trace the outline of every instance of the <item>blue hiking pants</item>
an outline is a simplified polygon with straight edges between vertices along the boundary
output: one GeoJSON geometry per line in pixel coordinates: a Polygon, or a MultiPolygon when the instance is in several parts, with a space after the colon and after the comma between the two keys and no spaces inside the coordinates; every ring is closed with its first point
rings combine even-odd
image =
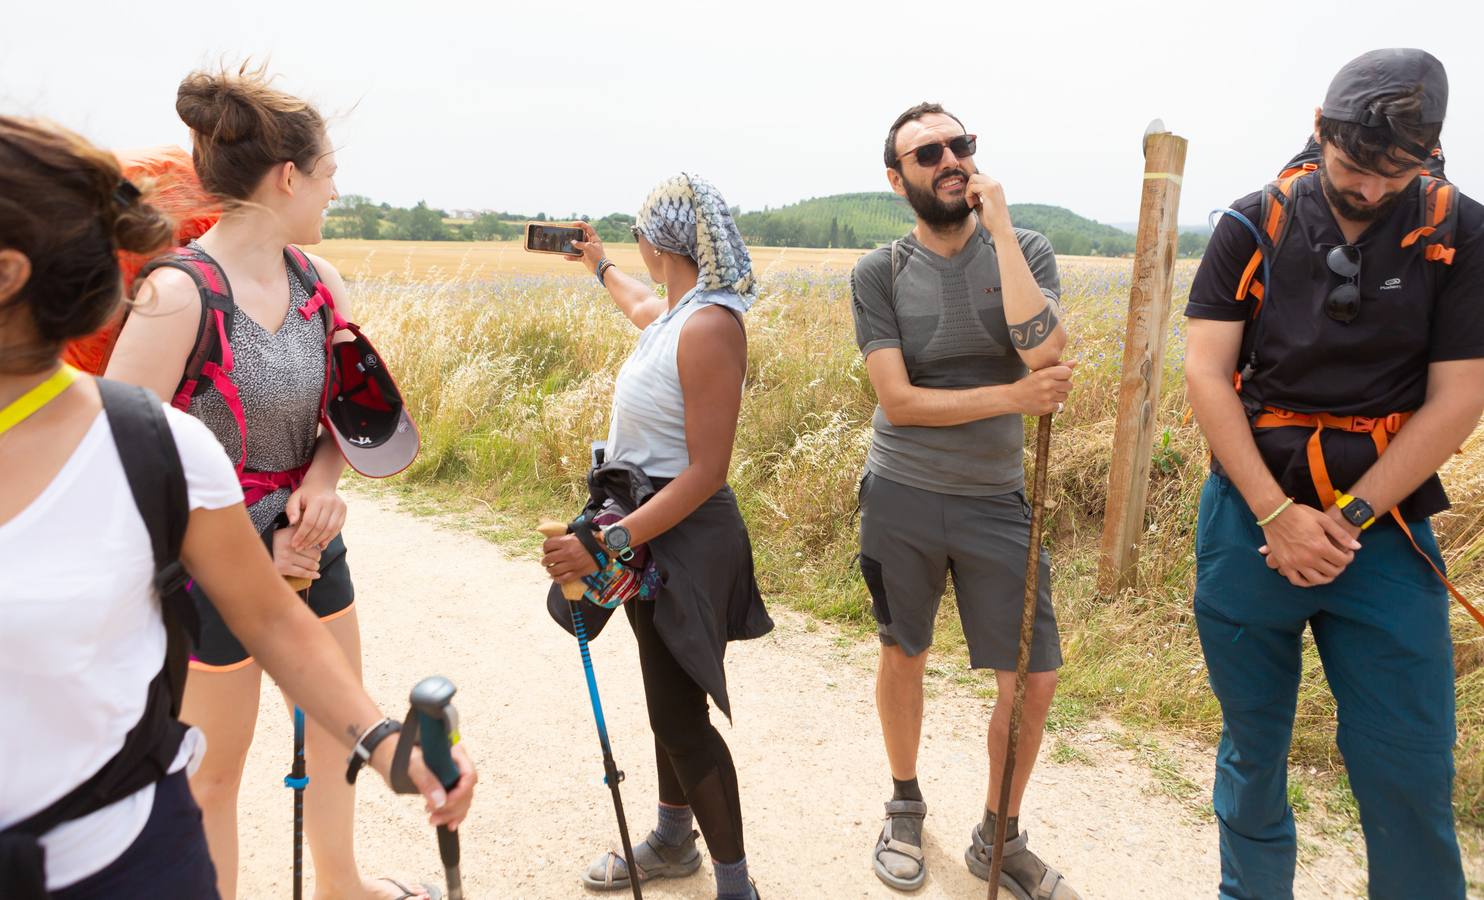
{"type": "MultiPolygon", "coordinates": [[[[1301,634],[1310,626],[1337,708],[1337,740],[1359,808],[1369,863],[1369,896],[1381,900],[1465,900],[1465,886],[1452,809],[1455,692],[1447,592],[1395,523],[1379,523],[1359,537],[1363,547],[1337,581],[1317,588],[1297,588],[1268,566],[1258,550],[1265,540],[1242,496],[1227,478],[1212,474],[1202,490],[1196,539],[1197,575],[1195,613],[1211,685],[1223,711],[1223,730],[1218,749],[1213,802],[1219,825],[1222,874],[1219,896],[1225,900],[1279,900],[1292,897],[1297,835],[1287,796],[1287,763],[1301,672],[1301,634]]],[[[1428,522],[1409,523],[1417,542],[1441,566],[1441,559],[1428,522]]]]}

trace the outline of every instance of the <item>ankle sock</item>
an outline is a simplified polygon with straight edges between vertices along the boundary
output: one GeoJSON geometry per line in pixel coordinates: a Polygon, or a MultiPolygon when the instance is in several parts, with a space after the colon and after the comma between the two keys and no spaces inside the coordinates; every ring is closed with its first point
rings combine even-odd
{"type": "MultiPolygon", "coordinates": [[[[996,813],[992,810],[986,809],[981,826],[981,836],[986,844],[992,845],[996,826],[996,813]]],[[[1018,837],[1018,816],[1012,816],[1007,818],[1006,842],[1010,841],[1018,837]]]]}
{"type": "Polygon", "coordinates": [[[749,880],[746,856],[734,863],[723,863],[712,860],[716,880],[718,900],[752,900],[754,893],[749,880]]]}
{"type": "Polygon", "coordinates": [[[693,826],[694,816],[690,806],[678,807],[658,804],[658,822],[655,831],[660,841],[668,846],[679,846],[690,838],[693,826]]]}
{"type": "Polygon", "coordinates": [[[894,790],[892,800],[922,801],[923,797],[916,776],[908,780],[900,780],[893,778],[894,790]]]}

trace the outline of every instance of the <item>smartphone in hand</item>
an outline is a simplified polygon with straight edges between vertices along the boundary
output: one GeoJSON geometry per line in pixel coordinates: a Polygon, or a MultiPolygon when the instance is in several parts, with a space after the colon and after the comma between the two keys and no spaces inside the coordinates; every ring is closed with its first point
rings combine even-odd
{"type": "Polygon", "coordinates": [[[583,230],[577,227],[532,222],[527,225],[525,240],[525,249],[531,252],[570,255],[578,252],[571,242],[586,239],[583,230]]]}

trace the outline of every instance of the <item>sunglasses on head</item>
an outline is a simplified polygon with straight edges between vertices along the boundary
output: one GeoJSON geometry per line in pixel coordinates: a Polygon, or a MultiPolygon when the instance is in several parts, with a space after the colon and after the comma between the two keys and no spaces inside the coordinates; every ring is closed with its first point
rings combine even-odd
{"type": "Polygon", "coordinates": [[[629,229],[635,241],[638,242],[641,236],[641,232],[637,224],[629,225],[629,229]]]}
{"type": "Polygon", "coordinates": [[[1333,320],[1347,324],[1357,318],[1361,305],[1361,297],[1358,281],[1361,265],[1361,253],[1358,247],[1348,244],[1335,246],[1326,256],[1326,264],[1330,271],[1347,280],[1329,291],[1325,301],[1325,313],[1333,320]]]}
{"type": "Polygon", "coordinates": [[[935,167],[942,159],[945,147],[953,152],[956,158],[973,157],[977,148],[977,135],[963,134],[947,141],[927,144],[901,154],[898,158],[899,163],[911,154],[921,167],[935,167]]]}

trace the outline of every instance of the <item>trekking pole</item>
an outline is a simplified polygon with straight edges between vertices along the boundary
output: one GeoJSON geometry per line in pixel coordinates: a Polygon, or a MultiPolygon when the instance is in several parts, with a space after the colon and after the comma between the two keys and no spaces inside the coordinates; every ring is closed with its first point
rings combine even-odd
{"type": "MultiPolygon", "coordinates": [[[[303,900],[303,797],[309,781],[305,765],[305,719],[303,711],[295,704],[293,711],[293,754],[290,773],[284,777],[284,786],[293,790],[293,900],[303,900]]],[[[293,576],[285,576],[285,580],[307,603],[310,580],[293,576]]]]}
{"type": "MultiPolygon", "coordinates": [[[[446,789],[452,789],[460,779],[459,771],[451,756],[451,746],[458,741],[457,711],[450,703],[457,688],[443,676],[432,676],[419,682],[411,691],[410,703],[417,720],[422,753],[424,762],[446,789]]],[[[460,847],[458,834],[441,824],[437,829],[440,857],[445,869],[449,900],[463,900],[460,869],[460,847]]]]}
{"type": "Polygon", "coordinates": [[[293,712],[293,755],[290,773],[284,777],[284,785],[293,790],[293,870],[294,874],[293,893],[294,900],[302,900],[303,894],[303,796],[309,780],[306,774],[305,763],[305,719],[303,711],[295,705],[293,712]]]}
{"type": "Polygon", "coordinates": [[[1038,591],[1042,522],[1044,510],[1052,413],[1039,416],[1031,500],[1032,508],[1025,582],[1025,591],[1016,668],[1015,684],[1008,731],[1008,741],[996,814],[988,892],[989,900],[997,900],[1008,824],[1008,816],[1024,702],[1038,591]]]}
{"type": "MultiPolygon", "coordinates": [[[[619,785],[625,776],[616,767],[612,754],[604,716],[593,670],[581,608],[584,586],[581,581],[573,581],[561,585],[563,596],[568,600],[575,634],[578,642],[590,698],[602,751],[605,780],[611,791],[629,880],[635,900],[643,900],[639,874],[634,862],[634,857],[621,798],[619,785]]],[[[538,525],[538,531],[546,537],[557,537],[569,532],[566,525],[546,519],[538,525]]]]}

